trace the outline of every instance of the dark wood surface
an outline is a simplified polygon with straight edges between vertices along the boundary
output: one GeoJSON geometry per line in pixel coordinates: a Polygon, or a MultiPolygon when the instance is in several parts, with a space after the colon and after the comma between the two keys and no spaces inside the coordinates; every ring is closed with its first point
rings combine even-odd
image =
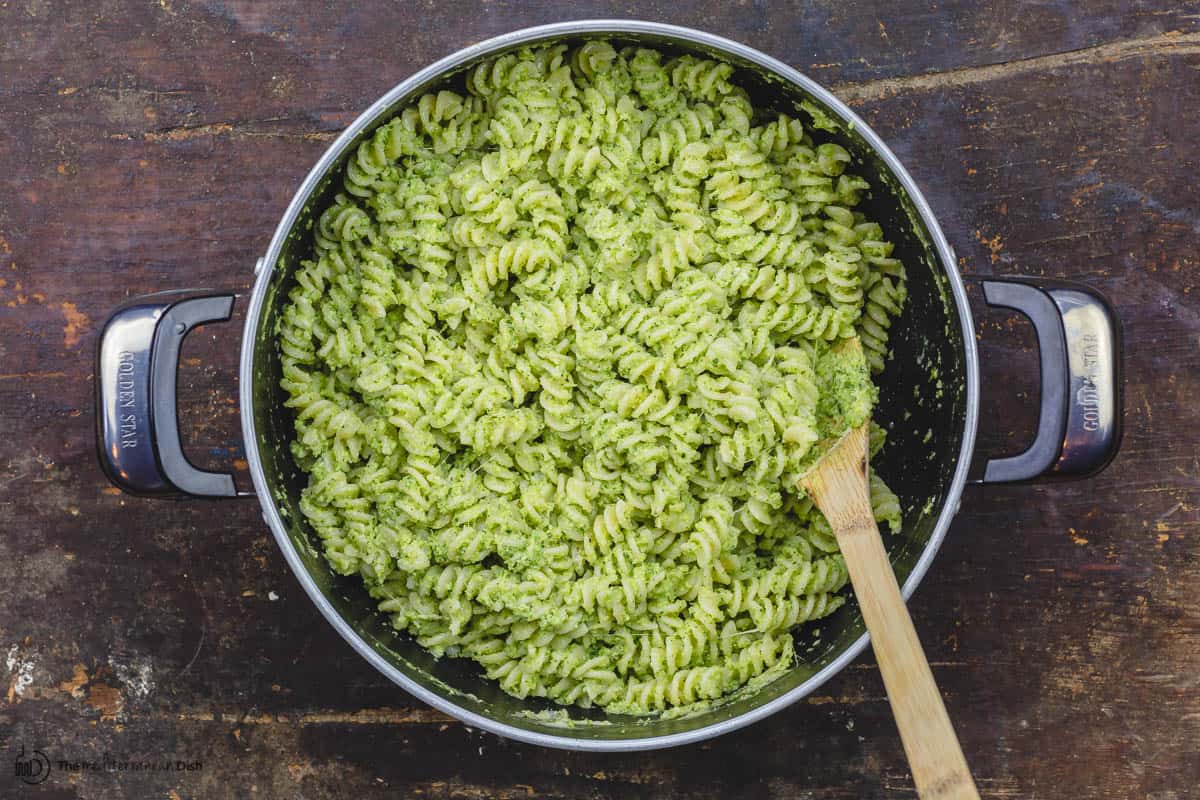
{"type": "MultiPolygon", "coordinates": [[[[1120,456],[1101,477],[1071,484],[970,488],[947,542],[910,606],[984,797],[1179,799],[1197,795],[1200,773],[1200,303],[1195,290],[1200,269],[1200,4],[1142,0],[903,3],[839,0],[785,4],[704,2],[350,3],[10,0],[0,3],[0,437],[0,795],[54,797],[838,798],[914,795],[875,663],[866,655],[807,700],[743,731],[681,750],[610,756],[547,751],[490,737],[420,705],[373,671],[324,623],[286,569],[254,502],[147,501],[121,495],[102,478],[93,453],[92,358],[98,326],[129,295],[200,284],[246,291],[254,265],[297,183],[338,131],[387,88],[435,58],[504,30],[575,17],[636,16],[708,29],[754,45],[833,87],[887,139],[924,189],[969,275],[1030,274],[1086,280],[1112,298],[1124,325],[1126,434],[1120,456]],[[51,760],[181,759],[203,763],[193,772],[67,772],[58,767],[38,788],[12,782],[20,747],[43,750],[51,760]]],[[[187,342],[182,383],[190,451],[210,465],[240,460],[235,371],[238,327],[210,327],[187,342]]],[[[1015,448],[1033,427],[1025,408],[1036,389],[1029,331],[991,314],[980,320],[985,368],[983,445],[1015,448]]]]}

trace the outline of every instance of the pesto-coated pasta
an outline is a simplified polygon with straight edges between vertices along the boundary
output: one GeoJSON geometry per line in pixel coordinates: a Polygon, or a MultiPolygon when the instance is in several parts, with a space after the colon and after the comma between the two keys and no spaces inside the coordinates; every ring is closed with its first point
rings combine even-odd
{"type": "MultiPolygon", "coordinates": [[[[889,326],[905,305],[905,272],[879,226],[854,210],[868,183],[846,172],[851,157],[840,145],[815,141],[801,119],[755,111],[729,64],[591,42],[573,51],[553,45],[525,49],[484,62],[451,88],[426,95],[372,133],[348,159],[342,191],[314,226],[314,254],[299,267],[278,331],[284,387],[295,414],[294,456],[310,478],[300,504],[337,572],[359,575],[390,621],[436,655],[472,658],[509,693],[641,715],[716,700],[752,679],[791,665],[793,626],[830,614],[843,603],[847,572],[828,525],[795,484],[835,407],[851,422],[864,422],[875,399],[839,380],[837,340],[858,335],[872,370],[883,369],[889,326]]],[[[899,529],[900,501],[876,476],[870,491],[878,520],[899,529]]]]}

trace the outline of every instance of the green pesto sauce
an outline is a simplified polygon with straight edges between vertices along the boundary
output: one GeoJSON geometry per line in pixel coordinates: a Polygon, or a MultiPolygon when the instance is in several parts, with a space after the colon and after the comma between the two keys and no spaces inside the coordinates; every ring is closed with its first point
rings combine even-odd
{"type": "MultiPolygon", "coordinates": [[[[393,626],[436,656],[471,659],[507,693],[624,714],[673,716],[698,713],[795,668],[794,628],[835,612],[846,600],[847,571],[825,520],[797,488],[798,477],[830,436],[868,421],[878,394],[870,378],[887,360],[887,329],[906,301],[905,272],[882,228],[857,208],[869,188],[840,144],[813,138],[832,121],[808,108],[813,122],[756,111],[727,63],[622,49],[595,40],[572,52],[557,46],[532,47],[483,63],[454,86],[426,95],[370,135],[348,162],[343,189],[313,227],[313,257],[301,264],[277,331],[287,405],[295,411],[294,457],[308,479],[299,504],[334,571],[357,576],[393,626]]],[[[898,531],[900,501],[874,476],[870,494],[877,519],[898,531]]]]}

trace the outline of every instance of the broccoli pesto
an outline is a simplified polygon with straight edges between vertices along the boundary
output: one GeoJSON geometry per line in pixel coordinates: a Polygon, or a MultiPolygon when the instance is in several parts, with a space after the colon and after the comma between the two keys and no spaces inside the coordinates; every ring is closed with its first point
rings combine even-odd
{"type": "MultiPolygon", "coordinates": [[[[796,480],[837,425],[867,422],[877,394],[869,376],[884,367],[889,327],[906,302],[904,270],[880,226],[857,210],[868,183],[848,170],[850,154],[819,131],[829,123],[813,108],[804,119],[756,110],[728,64],[593,41],[573,50],[547,44],[501,55],[412,103],[363,142],[347,163],[343,188],[313,228],[313,253],[299,268],[278,331],[283,386],[296,423],[292,453],[308,479],[299,504],[333,570],[358,577],[394,627],[437,656],[471,659],[508,693],[625,714],[685,714],[776,678],[794,664],[792,629],[842,606],[847,572],[826,521],[797,487],[796,480]]],[[[870,490],[877,518],[899,529],[899,501],[874,477],[870,490]]]]}

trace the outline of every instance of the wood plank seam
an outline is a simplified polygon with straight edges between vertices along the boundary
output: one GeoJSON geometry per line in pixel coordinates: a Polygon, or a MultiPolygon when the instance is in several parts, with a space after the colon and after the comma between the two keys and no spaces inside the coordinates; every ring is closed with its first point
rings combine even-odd
{"type": "Polygon", "coordinates": [[[1121,41],[1045,55],[980,66],[963,67],[949,70],[865,81],[834,84],[832,88],[839,98],[847,101],[877,99],[882,95],[893,95],[908,91],[927,91],[952,88],[1014,77],[1023,74],[1089,64],[1107,63],[1135,58],[1200,54],[1200,33],[1169,32],[1155,36],[1121,41]]]}

